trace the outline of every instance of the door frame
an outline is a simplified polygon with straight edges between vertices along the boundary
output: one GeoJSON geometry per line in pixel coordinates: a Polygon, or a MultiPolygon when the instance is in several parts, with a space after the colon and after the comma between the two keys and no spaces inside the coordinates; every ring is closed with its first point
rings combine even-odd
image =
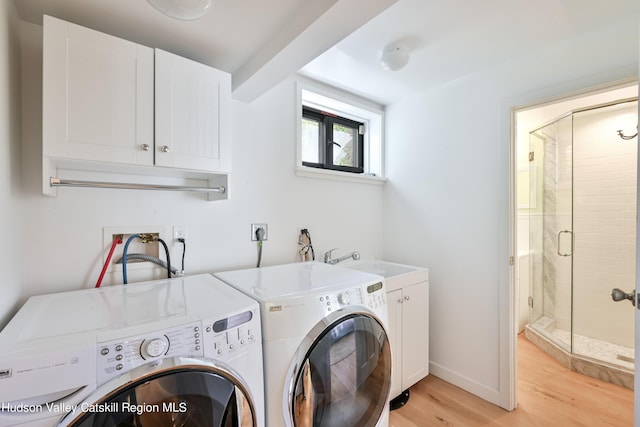
{"type": "MultiPolygon", "coordinates": [[[[507,331],[501,331],[501,335],[504,339],[501,345],[501,371],[504,375],[506,384],[501,381],[501,386],[505,385],[505,393],[501,393],[503,398],[502,407],[508,410],[514,410],[518,404],[517,387],[518,372],[517,367],[518,288],[517,268],[517,165],[517,116],[520,112],[614,90],[620,88],[634,84],[639,85],[640,75],[636,75],[615,79],[608,79],[604,78],[605,82],[587,82],[578,88],[567,87],[564,91],[560,88],[548,88],[537,93],[535,97],[531,95],[516,98],[505,101],[505,107],[509,113],[509,132],[510,137],[509,150],[509,273],[508,281],[509,285],[505,296],[508,301],[505,312],[508,318],[507,331]]],[[[636,327],[636,351],[640,352],[640,328],[636,327]]],[[[640,410],[635,410],[635,426],[640,427],[640,410]]],[[[635,393],[635,409],[640,408],[640,393],[635,393]]],[[[635,375],[635,389],[640,391],[640,375],[635,375]]],[[[640,271],[640,247],[636,256],[637,271],[640,271]]],[[[638,216],[638,228],[637,245],[640,245],[640,216],[638,216]]],[[[638,203],[640,204],[640,161],[638,165],[639,171],[638,203]]],[[[636,275],[636,289],[640,290],[640,273],[636,275]]],[[[636,325],[640,324],[640,313],[636,309],[636,325]]],[[[640,121],[640,106],[638,117],[640,121]]],[[[640,159],[640,149],[638,155],[640,159]]]]}

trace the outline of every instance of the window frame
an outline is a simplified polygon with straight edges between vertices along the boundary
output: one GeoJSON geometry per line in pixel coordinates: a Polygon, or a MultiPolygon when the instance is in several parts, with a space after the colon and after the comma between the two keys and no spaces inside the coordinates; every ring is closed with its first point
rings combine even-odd
{"type": "Polygon", "coordinates": [[[308,78],[299,74],[296,79],[296,107],[295,112],[297,132],[295,174],[302,177],[354,182],[377,185],[384,185],[387,180],[385,176],[384,143],[384,107],[380,104],[362,97],[308,78]],[[309,107],[353,120],[365,124],[364,146],[363,153],[364,169],[363,173],[354,173],[336,170],[312,167],[302,164],[302,116],[303,106],[309,107]]]}
{"type": "Polygon", "coordinates": [[[318,123],[319,127],[318,142],[318,152],[319,162],[309,162],[302,160],[302,165],[315,168],[333,170],[358,174],[364,173],[364,137],[366,128],[365,123],[350,119],[303,105],[302,108],[302,119],[312,120],[318,123]],[[333,158],[334,145],[339,145],[334,141],[333,134],[334,124],[338,124],[354,130],[358,140],[354,142],[354,154],[355,166],[345,166],[334,163],[333,158]]]}

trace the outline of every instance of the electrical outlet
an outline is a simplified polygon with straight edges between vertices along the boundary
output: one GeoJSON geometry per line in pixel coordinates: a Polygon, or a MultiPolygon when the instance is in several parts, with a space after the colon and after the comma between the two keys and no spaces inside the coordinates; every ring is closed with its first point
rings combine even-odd
{"type": "Polygon", "coordinates": [[[174,226],[173,229],[173,233],[174,241],[173,239],[174,246],[180,246],[181,244],[179,240],[180,239],[184,239],[185,241],[187,237],[186,228],[183,226],[174,226]]]}
{"type": "Polygon", "coordinates": [[[257,230],[261,228],[264,230],[264,236],[262,240],[264,241],[268,240],[268,225],[265,223],[256,223],[251,225],[251,239],[252,241],[256,241],[258,240],[256,234],[257,230]]]}

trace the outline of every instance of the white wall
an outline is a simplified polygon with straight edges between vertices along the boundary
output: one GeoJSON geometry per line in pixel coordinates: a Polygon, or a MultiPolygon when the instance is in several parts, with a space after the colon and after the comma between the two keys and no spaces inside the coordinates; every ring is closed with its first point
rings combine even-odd
{"type": "Polygon", "coordinates": [[[430,267],[430,341],[432,373],[504,407],[514,407],[510,385],[510,343],[514,333],[509,327],[513,304],[513,291],[510,287],[509,182],[511,108],[543,101],[574,91],[637,74],[638,56],[638,16],[633,16],[540,50],[446,84],[397,103],[387,109],[387,168],[389,180],[385,193],[384,258],[430,267]]]}
{"type": "Polygon", "coordinates": [[[0,269],[2,276],[0,283],[0,326],[6,322],[8,316],[15,308],[18,302],[20,291],[20,268],[23,261],[20,256],[22,237],[19,232],[21,222],[20,193],[21,179],[20,156],[21,121],[20,96],[20,67],[19,22],[13,2],[2,1],[0,6],[0,198],[0,269]]]}
{"type": "MultiPolygon", "coordinates": [[[[318,260],[326,249],[340,247],[339,253],[358,249],[364,257],[380,257],[382,250],[382,186],[303,178],[294,175],[296,130],[295,123],[296,84],[293,79],[287,80],[250,105],[237,102],[233,103],[233,171],[229,184],[230,200],[211,203],[191,193],[129,191],[67,188],[59,189],[57,198],[41,196],[41,26],[22,22],[24,64],[23,77],[23,92],[25,132],[23,165],[28,177],[25,182],[24,251],[20,260],[24,267],[21,289],[23,298],[35,294],[93,287],[102,267],[102,254],[107,250],[102,241],[102,228],[106,226],[163,225],[183,225],[187,227],[187,274],[256,266],[258,248],[250,239],[250,223],[255,222],[268,223],[270,239],[264,244],[263,265],[293,262],[296,258],[299,226],[307,227],[311,233],[318,260]]],[[[173,249],[173,259],[180,259],[180,247],[173,249]]],[[[106,284],[111,280],[121,283],[121,277],[109,278],[106,284]]]]}

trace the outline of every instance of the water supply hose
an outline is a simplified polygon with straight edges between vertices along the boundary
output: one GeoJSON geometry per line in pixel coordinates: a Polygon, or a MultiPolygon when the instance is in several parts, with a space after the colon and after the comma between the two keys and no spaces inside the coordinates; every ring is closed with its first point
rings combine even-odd
{"type": "Polygon", "coordinates": [[[127,276],[127,257],[128,249],[129,245],[134,238],[138,238],[141,236],[138,234],[132,234],[127,240],[124,247],[123,252],[122,260],[123,266],[123,284],[127,284],[128,283],[127,276]]]}
{"type": "Polygon", "coordinates": [[[110,262],[114,252],[115,248],[117,245],[122,243],[122,239],[120,236],[116,236],[116,237],[113,241],[109,252],[106,260],[103,266],[102,270],[96,283],[95,288],[99,288],[100,287],[105,274],[110,262]]]}
{"type": "MultiPolygon", "coordinates": [[[[142,253],[132,253],[127,256],[127,260],[139,260],[151,262],[166,269],[169,269],[169,267],[165,261],[157,257],[150,255],[142,253]]],[[[175,267],[171,266],[170,269],[172,274],[177,275],[178,271],[175,267]]],[[[122,258],[121,258],[115,261],[116,264],[122,264],[122,258]]]]}

